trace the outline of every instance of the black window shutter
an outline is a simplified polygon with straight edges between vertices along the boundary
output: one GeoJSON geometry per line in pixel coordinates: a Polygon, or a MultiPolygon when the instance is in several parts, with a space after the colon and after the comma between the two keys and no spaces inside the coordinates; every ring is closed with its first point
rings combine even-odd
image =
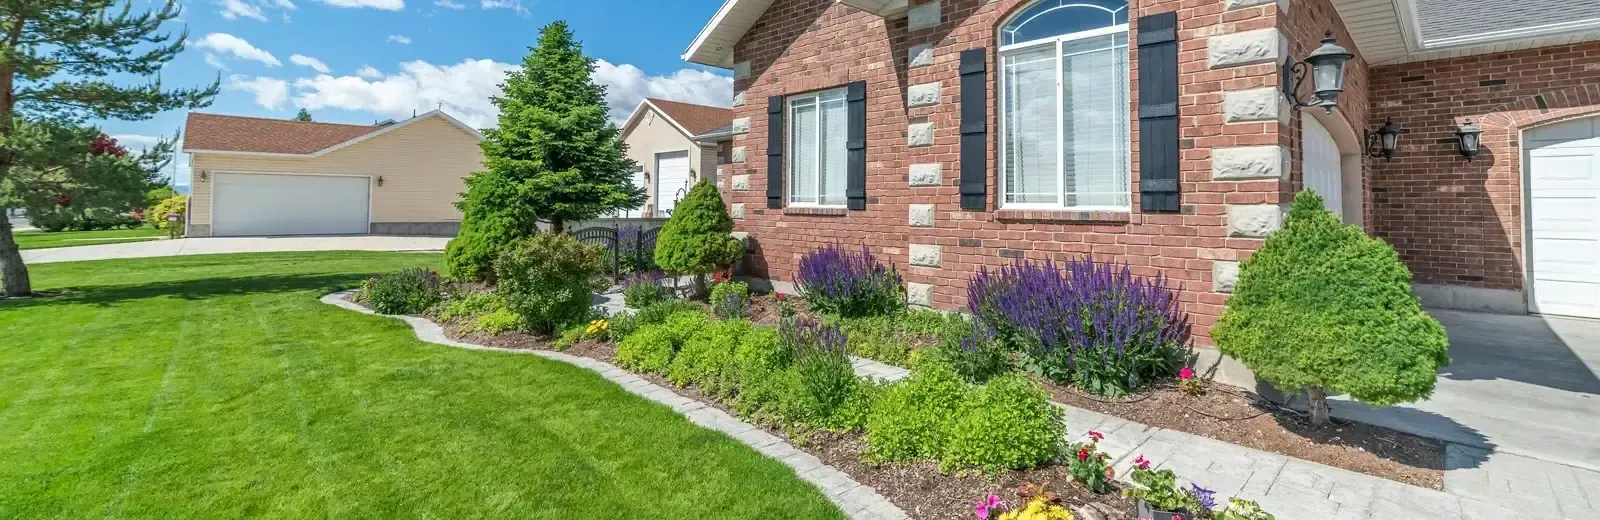
{"type": "Polygon", "coordinates": [[[960,171],[960,208],[971,210],[982,210],[986,208],[987,196],[987,101],[986,62],[987,52],[985,48],[976,48],[960,52],[960,147],[959,151],[960,171]]]}
{"type": "Polygon", "coordinates": [[[1140,161],[1139,168],[1140,190],[1140,207],[1142,211],[1180,211],[1179,187],[1178,52],[1176,33],[1176,12],[1163,12],[1138,18],[1137,52],[1139,83],[1138,117],[1140,161]]]}
{"type": "Polygon", "coordinates": [[[768,98],[767,173],[766,195],[768,208],[783,208],[784,139],[783,112],[784,100],[783,96],[773,96],[768,98]]]}
{"type": "Polygon", "coordinates": [[[846,193],[849,210],[865,210],[867,202],[866,187],[866,133],[867,129],[866,112],[866,81],[855,81],[848,84],[846,93],[848,126],[846,146],[847,152],[847,184],[846,193]]]}

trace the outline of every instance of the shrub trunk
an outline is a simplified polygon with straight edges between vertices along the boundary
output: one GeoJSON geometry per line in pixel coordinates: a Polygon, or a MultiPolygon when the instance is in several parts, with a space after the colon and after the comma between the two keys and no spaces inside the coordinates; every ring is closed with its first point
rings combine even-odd
{"type": "Polygon", "coordinates": [[[1325,389],[1320,386],[1311,386],[1307,388],[1308,404],[1312,424],[1316,426],[1322,426],[1328,424],[1330,417],[1330,410],[1325,389]]]}

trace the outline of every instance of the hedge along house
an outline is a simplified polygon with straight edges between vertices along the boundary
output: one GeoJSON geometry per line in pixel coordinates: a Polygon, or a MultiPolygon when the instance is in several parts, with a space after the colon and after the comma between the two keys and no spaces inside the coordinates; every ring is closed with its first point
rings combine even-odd
{"type": "Polygon", "coordinates": [[[1202,345],[1235,282],[1239,264],[1281,225],[1288,204],[1301,188],[1315,189],[1344,220],[1392,242],[1415,273],[1416,291],[1428,304],[1496,311],[1600,315],[1596,240],[1600,142],[1591,114],[1600,113],[1600,86],[1582,84],[1600,76],[1600,15],[1595,8],[1509,0],[952,0],[728,0],[694,41],[684,59],[734,70],[736,125],[750,130],[734,138],[729,196],[738,231],[749,233],[753,275],[792,281],[800,254],[833,240],[866,244],[901,267],[911,303],[945,309],[964,308],[966,280],[980,268],[1025,259],[1061,259],[1083,255],[1128,264],[1141,276],[1165,275],[1179,288],[1202,345]],[[1483,145],[1469,163],[1456,132],[1469,119],[1482,130],[1483,145]],[[1321,77],[1303,60],[1338,54],[1348,48],[1341,72],[1321,77]],[[1547,26],[1553,12],[1587,19],[1547,26]],[[1389,119],[1402,130],[1378,133],[1389,119]],[[1531,249],[1521,239],[1531,226],[1531,249]]]}

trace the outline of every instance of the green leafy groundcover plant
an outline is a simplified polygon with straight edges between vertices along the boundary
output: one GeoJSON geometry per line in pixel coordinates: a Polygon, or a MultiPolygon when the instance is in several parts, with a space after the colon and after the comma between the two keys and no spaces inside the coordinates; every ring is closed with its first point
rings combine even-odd
{"type": "Polygon", "coordinates": [[[658,234],[654,255],[656,264],[669,274],[694,276],[696,297],[705,296],[705,275],[734,263],[744,254],[742,243],[731,237],[733,223],[715,185],[708,180],[702,180],[694,186],[676,206],[671,217],[658,234]]]}
{"type": "Polygon", "coordinates": [[[437,274],[431,270],[420,268],[409,268],[392,273],[373,277],[364,282],[357,294],[357,300],[364,302],[376,311],[385,314],[420,314],[442,300],[442,284],[437,274]]]}
{"type": "Polygon", "coordinates": [[[1424,311],[1410,289],[1411,274],[1390,245],[1342,222],[1325,209],[1322,199],[1308,190],[1297,195],[1283,229],[1270,236],[1259,250],[1241,264],[1239,282],[1217,324],[1210,331],[1220,350],[1248,365],[1258,377],[1288,391],[1307,390],[1314,424],[1324,424],[1328,421],[1327,393],[1346,393],[1360,402],[1382,406],[1428,398],[1434,389],[1437,370],[1449,363],[1446,334],[1442,326],[1424,311]]]}
{"type": "Polygon", "coordinates": [[[1050,403],[1048,394],[1035,383],[1020,375],[1010,374],[993,378],[968,393],[958,413],[948,427],[947,442],[940,463],[943,468],[977,468],[992,472],[1033,467],[1055,460],[1061,452],[1063,444],[1063,411],[1050,403]]]}
{"type": "Polygon", "coordinates": [[[560,327],[576,323],[589,317],[593,291],[602,289],[605,283],[599,276],[602,268],[598,248],[586,245],[565,234],[543,233],[511,244],[494,263],[499,282],[496,291],[505,301],[507,307],[518,314],[532,331],[541,334],[550,334],[560,327]]]}

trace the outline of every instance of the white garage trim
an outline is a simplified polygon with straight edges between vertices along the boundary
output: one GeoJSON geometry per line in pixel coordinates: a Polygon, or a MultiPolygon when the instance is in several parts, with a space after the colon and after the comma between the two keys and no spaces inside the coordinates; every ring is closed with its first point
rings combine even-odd
{"type": "Polygon", "coordinates": [[[688,189],[694,186],[696,174],[688,149],[654,153],[653,158],[654,174],[651,178],[655,193],[655,203],[656,217],[665,218],[670,217],[670,211],[674,210],[677,200],[672,198],[680,187],[673,185],[663,185],[663,181],[668,180],[662,167],[664,160],[682,161],[683,175],[673,178],[674,183],[681,179],[685,184],[681,187],[687,195],[688,189]]]}
{"type": "MultiPolygon", "coordinates": [[[[1539,280],[1537,266],[1539,238],[1534,236],[1535,214],[1534,162],[1537,151],[1541,159],[1571,159],[1584,158],[1589,160],[1591,182],[1600,187],[1600,115],[1592,113],[1543,123],[1533,127],[1520,129],[1518,137],[1522,146],[1520,172],[1522,211],[1522,262],[1524,273],[1524,293],[1528,310],[1535,313],[1600,318],[1600,300],[1584,305],[1567,305],[1561,302],[1541,309],[1538,290],[1539,280]],[[1575,133],[1568,135],[1539,136],[1535,134],[1555,130],[1559,127],[1574,129],[1582,126],[1581,121],[1589,126],[1587,133],[1575,133]]],[[[1595,268],[1588,276],[1600,287],[1600,268],[1595,268]]],[[[1600,203],[1587,206],[1600,222],[1600,203]]],[[[1590,188],[1596,200],[1600,202],[1600,188],[1590,188]]],[[[1600,241],[1600,228],[1592,227],[1588,229],[1600,241]]]]}
{"type": "Polygon", "coordinates": [[[373,176],[362,174],[346,174],[302,172],[267,171],[251,170],[210,170],[203,172],[211,176],[208,198],[209,209],[206,223],[213,236],[217,235],[214,219],[218,212],[216,197],[219,190],[217,176],[230,174],[239,175],[282,176],[363,178],[367,180],[366,225],[369,234],[373,220],[373,206],[375,195],[373,176]]]}

